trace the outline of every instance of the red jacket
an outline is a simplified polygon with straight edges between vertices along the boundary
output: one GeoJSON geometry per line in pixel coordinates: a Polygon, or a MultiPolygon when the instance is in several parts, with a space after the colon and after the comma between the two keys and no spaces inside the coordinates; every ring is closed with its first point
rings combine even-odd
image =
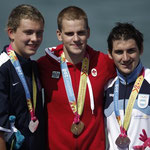
{"type": "MultiPolygon", "coordinates": [[[[94,98],[94,106],[95,104],[94,114],[92,114],[90,103],[89,89],[87,86],[83,113],[82,114],[81,119],[85,126],[83,133],[78,137],[74,137],[71,131],[71,126],[73,122],[74,115],[70,107],[66,93],[62,76],[60,68],[59,56],[63,49],[63,45],[60,45],[55,48],[51,49],[47,49],[48,53],[47,52],[46,56],[41,57],[38,61],[42,83],[45,90],[45,96],[47,105],[48,121],[48,142],[50,150],[105,150],[105,138],[104,129],[103,110],[103,106],[104,86],[109,79],[115,75],[115,71],[113,62],[108,58],[108,56],[100,52],[94,50],[87,45],[87,51],[89,55],[89,78],[92,86],[94,98]]],[[[71,77],[74,93],[76,98],[77,98],[79,83],[80,79],[81,63],[74,65],[70,63],[67,63],[68,67],[71,77]]]]}

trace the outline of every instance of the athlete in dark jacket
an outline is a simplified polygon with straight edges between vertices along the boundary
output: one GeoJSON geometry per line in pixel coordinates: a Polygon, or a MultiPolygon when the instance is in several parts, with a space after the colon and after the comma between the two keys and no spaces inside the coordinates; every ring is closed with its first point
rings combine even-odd
{"type": "Polygon", "coordinates": [[[9,150],[11,145],[13,149],[16,147],[22,150],[44,150],[45,143],[44,138],[45,134],[44,129],[44,114],[42,98],[41,93],[41,89],[36,62],[31,60],[30,56],[35,54],[42,41],[44,26],[44,20],[40,12],[35,8],[30,5],[20,5],[11,12],[8,20],[7,29],[8,35],[10,39],[10,44],[4,48],[0,55],[0,149],[6,150],[6,144],[9,150]],[[15,124],[11,124],[13,120],[15,124]],[[13,116],[15,120],[12,119],[13,116]],[[17,140],[21,140],[20,142],[17,140]]]}

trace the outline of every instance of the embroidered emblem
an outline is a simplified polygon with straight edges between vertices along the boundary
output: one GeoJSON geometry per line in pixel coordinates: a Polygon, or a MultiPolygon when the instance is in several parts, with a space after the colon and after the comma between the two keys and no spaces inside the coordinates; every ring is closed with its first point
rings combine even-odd
{"type": "Polygon", "coordinates": [[[95,77],[97,76],[97,71],[94,67],[91,71],[92,76],[95,77]]]}
{"type": "Polygon", "coordinates": [[[137,101],[138,107],[142,108],[146,108],[148,105],[149,99],[149,95],[147,94],[139,94],[138,97],[138,103],[137,101]]]}
{"type": "Polygon", "coordinates": [[[58,79],[60,76],[60,72],[58,71],[52,71],[52,78],[58,79]]]}

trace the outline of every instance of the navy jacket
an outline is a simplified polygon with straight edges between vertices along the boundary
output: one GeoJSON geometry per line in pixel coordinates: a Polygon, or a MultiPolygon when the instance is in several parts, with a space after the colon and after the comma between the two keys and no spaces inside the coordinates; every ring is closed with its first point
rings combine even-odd
{"type": "Polygon", "coordinates": [[[31,98],[33,94],[32,91],[32,71],[33,69],[35,75],[37,87],[37,98],[35,114],[39,121],[39,125],[36,131],[33,133],[30,132],[28,127],[30,120],[31,120],[29,111],[27,105],[27,103],[23,86],[20,79],[19,78],[14,67],[11,62],[8,55],[6,53],[5,47],[4,49],[0,55],[0,127],[8,129],[10,128],[8,117],[12,115],[16,116],[15,127],[25,136],[25,140],[22,147],[21,146],[21,150],[44,150],[45,143],[44,118],[44,109],[42,99],[42,95],[40,83],[38,76],[38,72],[36,62],[29,59],[27,60],[16,54],[18,58],[24,74],[31,96],[31,98]]]}

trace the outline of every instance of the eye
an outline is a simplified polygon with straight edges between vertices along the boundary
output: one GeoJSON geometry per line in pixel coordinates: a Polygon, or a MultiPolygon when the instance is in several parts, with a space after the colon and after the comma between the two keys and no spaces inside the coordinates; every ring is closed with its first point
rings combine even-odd
{"type": "Polygon", "coordinates": [[[75,34],[72,32],[65,32],[65,35],[69,36],[73,36],[75,34]]]}
{"type": "Polygon", "coordinates": [[[123,54],[123,50],[114,50],[114,53],[119,55],[123,54]]]}
{"type": "Polygon", "coordinates": [[[27,30],[23,32],[27,35],[29,35],[33,34],[33,31],[32,30],[27,30]]]}
{"type": "Polygon", "coordinates": [[[83,36],[86,35],[86,31],[79,31],[78,34],[79,36],[83,36]]]}
{"type": "Polygon", "coordinates": [[[130,54],[132,54],[136,52],[137,50],[134,48],[130,49],[129,48],[127,52],[130,54]]]}
{"type": "Polygon", "coordinates": [[[43,36],[43,31],[39,31],[38,33],[37,31],[37,36],[39,37],[43,36]]]}

